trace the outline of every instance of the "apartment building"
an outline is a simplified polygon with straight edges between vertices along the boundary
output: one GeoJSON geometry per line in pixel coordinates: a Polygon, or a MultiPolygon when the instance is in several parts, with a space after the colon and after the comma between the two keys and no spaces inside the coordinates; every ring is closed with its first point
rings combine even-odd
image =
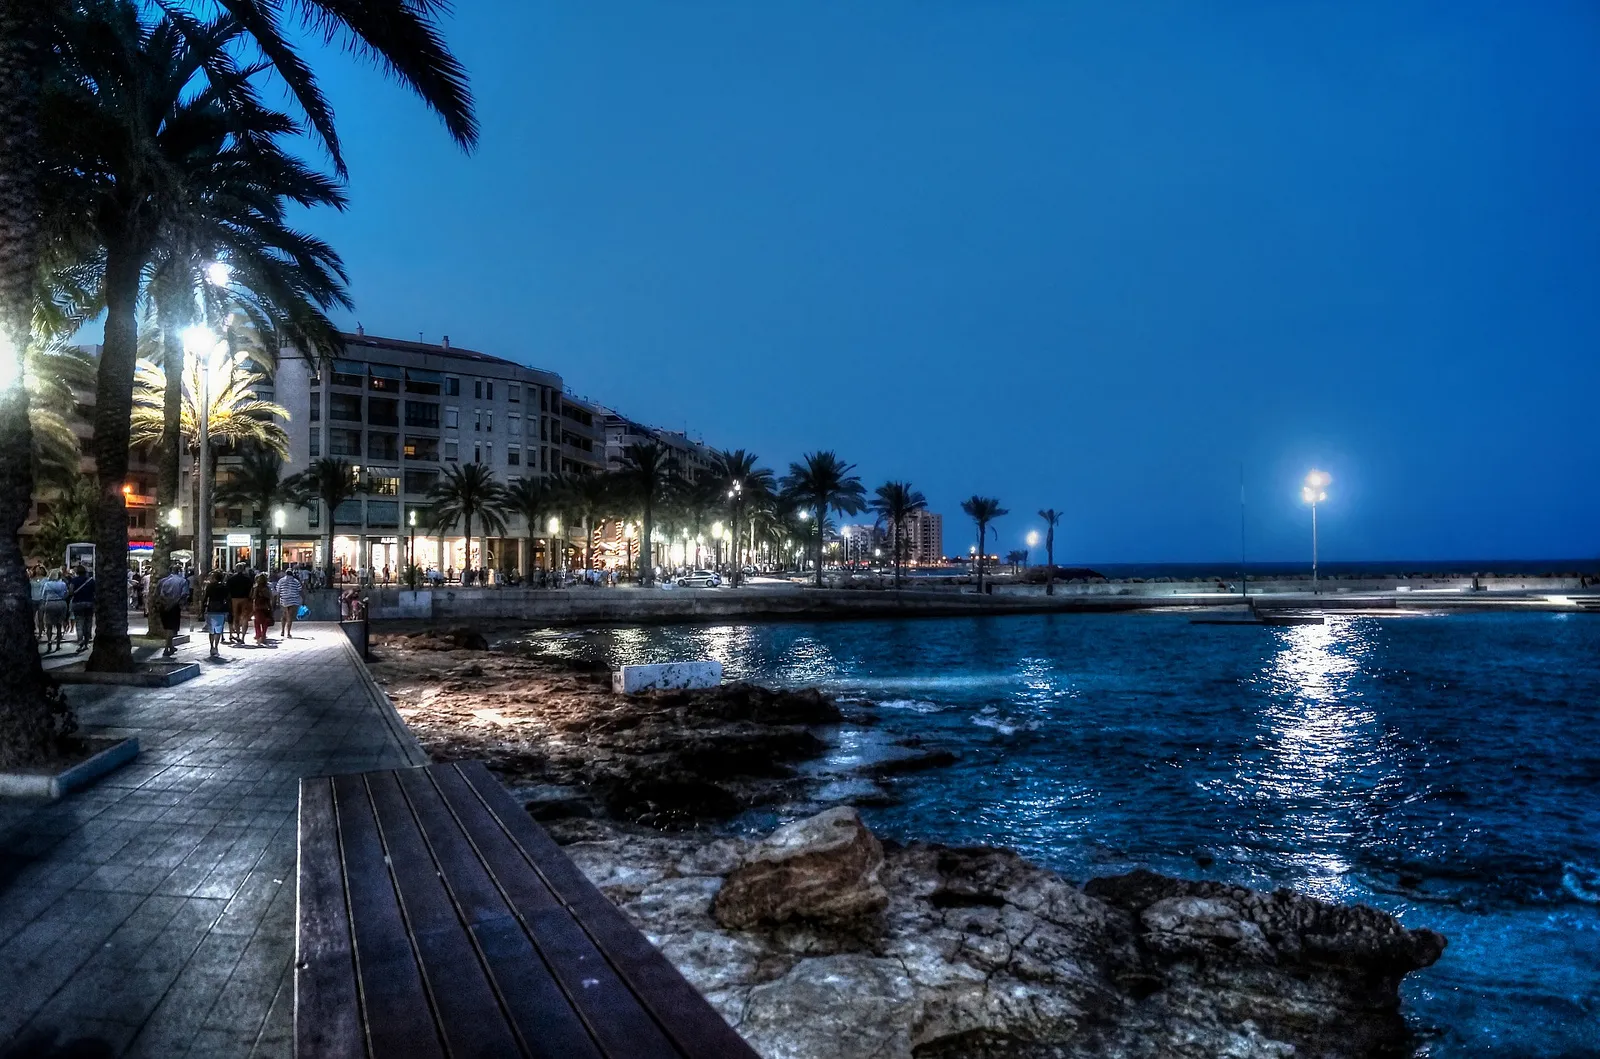
{"type": "MultiPolygon", "coordinates": [[[[922,510],[913,514],[905,520],[904,533],[907,564],[915,566],[936,566],[942,564],[944,557],[942,530],[942,515],[922,510]]],[[[889,541],[893,540],[894,526],[890,521],[887,532],[889,541]]]]}
{"type": "Polygon", "coordinates": [[[642,424],[612,409],[604,408],[602,412],[606,463],[608,469],[618,470],[624,465],[624,453],[629,446],[654,441],[666,446],[678,461],[680,472],[693,481],[711,470],[715,456],[715,449],[688,437],[686,433],[666,430],[642,424]]]}
{"type": "MultiPolygon", "coordinates": [[[[444,468],[478,461],[503,482],[534,475],[593,473],[604,469],[605,441],[598,407],[566,393],[559,374],[450,344],[448,336],[436,344],[370,336],[359,332],[345,335],[345,354],[329,364],[316,364],[290,350],[283,350],[275,376],[275,399],[291,413],[289,474],[327,455],[348,460],[357,470],[365,490],[333,511],[335,564],[398,572],[405,566],[409,511],[428,507],[427,497],[444,468]]],[[[552,563],[549,549],[563,544],[544,540],[543,527],[535,527],[534,555],[527,554],[528,527],[512,518],[503,535],[488,538],[489,565],[525,571],[552,563]]],[[[324,527],[321,511],[289,510],[282,536],[282,554],[290,561],[322,562],[324,527]]],[[[418,564],[460,571],[468,562],[465,542],[460,536],[428,537],[425,530],[414,538],[418,564]]],[[[472,563],[484,561],[475,547],[472,563]]]]}

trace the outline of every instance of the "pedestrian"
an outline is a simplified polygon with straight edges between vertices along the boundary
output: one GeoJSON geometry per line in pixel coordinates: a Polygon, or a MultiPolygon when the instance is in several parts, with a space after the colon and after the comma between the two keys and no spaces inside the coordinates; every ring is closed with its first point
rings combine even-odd
{"type": "Polygon", "coordinates": [[[183,604],[189,599],[189,584],[178,564],[174,563],[169,569],[168,575],[153,586],[151,595],[152,605],[158,616],[166,641],[163,651],[163,657],[171,657],[178,652],[173,641],[181,626],[183,604]]]}
{"type": "Polygon", "coordinates": [[[282,623],[281,634],[285,639],[293,638],[292,629],[303,599],[302,582],[294,569],[288,569],[278,581],[277,589],[278,601],[282,609],[282,623]]]}
{"type": "Polygon", "coordinates": [[[68,616],[67,598],[69,589],[60,569],[51,570],[44,580],[42,588],[42,602],[46,653],[52,653],[62,645],[65,624],[68,616]]]}
{"type": "Polygon", "coordinates": [[[230,638],[233,643],[243,646],[245,638],[245,631],[251,620],[251,603],[250,598],[254,580],[246,563],[239,563],[226,581],[230,603],[230,638]]]}
{"type": "Polygon", "coordinates": [[[76,630],[76,653],[81,653],[92,644],[94,623],[96,582],[93,573],[79,565],[74,579],[75,587],[71,588],[68,601],[74,619],[76,630]]]}
{"type": "Polygon", "coordinates": [[[35,630],[36,642],[43,639],[44,629],[43,588],[46,578],[43,566],[36,564],[30,571],[30,592],[35,630]]]}
{"type": "Polygon", "coordinates": [[[255,644],[264,646],[267,644],[267,632],[272,622],[273,590],[266,573],[261,573],[256,576],[249,599],[254,620],[254,632],[255,644]]]}
{"type": "Polygon", "coordinates": [[[205,584],[201,601],[210,647],[210,659],[220,659],[219,648],[231,614],[231,601],[228,585],[221,570],[213,570],[209,581],[205,584]]]}

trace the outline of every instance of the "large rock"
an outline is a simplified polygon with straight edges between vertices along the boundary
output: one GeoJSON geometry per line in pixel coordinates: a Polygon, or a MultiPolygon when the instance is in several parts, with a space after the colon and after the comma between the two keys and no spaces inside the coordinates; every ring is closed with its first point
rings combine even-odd
{"type": "Polygon", "coordinates": [[[713,911],[719,924],[737,929],[801,919],[832,925],[850,925],[884,909],[888,896],[878,876],[884,860],[882,846],[853,808],[839,807],[781,827],[754,847],[726,880],[716,899],[713,911]]]}

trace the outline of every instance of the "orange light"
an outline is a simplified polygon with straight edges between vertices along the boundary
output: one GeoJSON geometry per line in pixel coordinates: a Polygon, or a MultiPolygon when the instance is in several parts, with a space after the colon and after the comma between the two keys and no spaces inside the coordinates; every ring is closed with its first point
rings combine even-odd
{"type": "Polygon", "coordinates": [[[126,484],[122,487],[122,491],[125,496],[132,495],[134,490],[132,484],[126,484]]]}

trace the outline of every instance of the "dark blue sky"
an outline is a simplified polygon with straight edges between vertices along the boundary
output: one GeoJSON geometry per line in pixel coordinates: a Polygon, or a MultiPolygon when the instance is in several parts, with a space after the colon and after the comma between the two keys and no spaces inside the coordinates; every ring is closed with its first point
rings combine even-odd
{"type": "Polygon", "coordinates": [[[947,548],[966,550],[959,500],[977,491],[1002,499],[1001,550],[1019,545],[1042,505],[1066,510],[1057,561],[1202,560],[1238,555],[1239,468],[1246,478],[1252,557],[1294,559],[1309,548],[1297,481],[1313,465],[1335,476],[1322,516],[1324,558],[1587,557],[1600,552],[1599,330],[1600,12],[1592,3],[1015,3],[565,4],[475,0],[460,4],[448,33],[473,75],[484,131],[481,151],[465,158],[410,96],[348,59],[321,62],[353,168],[351,212],[310,222],[345,254],[367,332],[453,342],[558,370],[578,392],[723,447],[750,447],[780,471],[803,450],[834,447],[871,485],[907,477],[946,515],[947,548]]]}

